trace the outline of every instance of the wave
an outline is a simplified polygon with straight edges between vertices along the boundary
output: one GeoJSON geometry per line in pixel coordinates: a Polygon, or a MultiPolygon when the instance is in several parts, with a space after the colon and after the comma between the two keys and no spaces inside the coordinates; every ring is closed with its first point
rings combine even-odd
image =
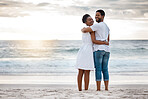
{"type": "Polygon", "coordinates": [[[140,48],[136,48],[139,50],[148,50],[148,49],[142,47],[140,48]]]}
{"type": "Polygon", "coordinates": [[[136,50],[134,51],[139,50],[148,50],[148,48],[140,47],[138,48],[111,48],[111,51],[131,51],[136,50]]]}
{"type": "Polygon", "coordinates": [[[63,49],[65,48],[61,49],[57,48],[59,49],[52,49],[56,54],[57,52],[60,53],[58,52],[65,53],[69,53],[78,52],[79,48],[73,48],[63,49]]]}
{"type": "Polygon", "coordinates": [[[79,48],[73,48],[71,49],[66,49],[65,51],[71,52],[75,52],[79,50],[79,48]]]}

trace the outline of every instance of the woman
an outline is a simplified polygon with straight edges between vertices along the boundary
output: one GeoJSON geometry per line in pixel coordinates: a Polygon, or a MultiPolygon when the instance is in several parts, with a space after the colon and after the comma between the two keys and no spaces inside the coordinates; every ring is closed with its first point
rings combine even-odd
{"type": "MultiPolygon", "coordinates": [[[[104,44],[108,45],[109,43],[105,41],[100,41],[95,39],[95,35],[96,34],[92,33],[86,32],[88,33],[83,33],[82,36],[82,45],[79,51],[78,52],[76,63],[76,67],[78,70],[78,74],[77,78],[78,86],[79,91],[82,91],[82,79],[84,74],[84,78],[85,90],[88,90],[89,82],[89,78],[90,70],[94,70],[94,66],[93,51],[93,43],[98,44],[104,44]]],[[[86,24],[86,26],[89,26],[93,25],[94,21],[93,20],[89,14],[85,14],[82,19],[82,22],[86,24]]]]}

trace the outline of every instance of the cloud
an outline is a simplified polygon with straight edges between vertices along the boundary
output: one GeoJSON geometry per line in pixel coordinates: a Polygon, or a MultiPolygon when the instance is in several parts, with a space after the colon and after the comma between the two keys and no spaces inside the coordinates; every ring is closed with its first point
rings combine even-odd
{"type": "Polygon", "coordinates": [[[48,3],[44,2],[46,3],[40,3],[36,5],[38,6],[46,6],[51,4],[49,3],[48,3]]]}
{"type": "Polygon", "coordinates": [[[32,3],[26,3],[19,0],[18,1],[16,0],[10,0],[12,1],[8,0],[1,0],[0,3],[0,17],[14,17],[23,16],[27,16],[30,14],[26,12],[36,11],[43,10],[39,7],[36,7],[38,6],[32,3]]]}
{"type": "MultiPolygon", "coordinates": [[[[54,9],[56,11],[59,13],[67,15],[76,15],[81,16],[85,13],[89,13],[94,15],[95,11],[98,9],[104,9],[106,13],[107,17],[107,18],[111,18],[126,19],[142,18],[146,18],[144,17],[148,15],[144,13],[148,13],[148,1],[146,0],[141,0],[141,2],[137,0],[106,0],[90,0],[86,2],[83,2],[83,0],[72,0],[74,1],[71,5],[67,6],[66,7],[59,4],[60,3],[56,4],[59,6],[55,6],[54,9]]],[[[47,5],[50,6],[52,5],[47,5]]]]}
{"type": "Polygon", "coordinates": [[[144,17],[144,13],[148,12],[148,1],[146,0],[139,0],[141,1],[135,0],[103,0],[103,2],[99,0],[92,0],[94,1],[89,1],[89,5],[95,6],[96,7],[97,5],[101,8],[105,9],[109,17],[114,18],[131,18],[144,17]]]}
{"type": "Polygon", "coordinates": [[[147,19],[148,17],[148,13],[144,13],[144,15],[147,19]]]}
{"type": "Polygon", "coordinates": [[[114,18],[123,19],[142,18],[147,18],[148,8],[148,1],[146,0],[124,0],[84,0],[53,0],[55,1],[41,0],[41,1],[37,3],[33,3],[36,1],[32,0],[29,0],[29,2],[25,2],[18,0],[1,0],[0,3],[0,17],[11,17],[24,16],[28,16],[30,11],[30,13],[36,12],[51,13],[58,13],[64,15],[72,15],[81,16],[85,13],[94,14],[97,9],[104,9],[106,13],[107,18],[114,18]]]}

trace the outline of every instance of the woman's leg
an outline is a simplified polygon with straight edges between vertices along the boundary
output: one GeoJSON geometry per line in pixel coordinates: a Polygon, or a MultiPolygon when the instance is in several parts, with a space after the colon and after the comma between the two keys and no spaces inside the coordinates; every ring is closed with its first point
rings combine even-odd
{"type": "Polygon", "coordinates": [[[79,68],[79,72],[77,78],[78,83],[78,87],[79,91],[82,91],[82,81],[84,70],[80,69],[79,68]]]}
{"type": "Polygon", "coordinates": [[[103,57],[102,71],[104,80],[105,90],[108,90],[109,78],[108,68],[108,64],[110,53],[109,52],[105,52],[104,56],[103,57]]]}
{"type": "Polygon", "coordinates": [[[84,78],[85,86],[85,90],[88,90],[89,82],[89,78],[90,70],[85,70],[84,73],[84,78]]]}

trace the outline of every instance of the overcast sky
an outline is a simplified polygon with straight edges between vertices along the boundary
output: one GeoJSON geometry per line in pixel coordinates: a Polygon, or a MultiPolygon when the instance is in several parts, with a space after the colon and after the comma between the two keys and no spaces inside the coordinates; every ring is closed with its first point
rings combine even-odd
{"type": "Polygon", "coordinates": [[[19,40],[30,39],[37,40],[37,39],[41,40],[56,39],[71,40],[76,39],[80,40],[81,38],[81,29],[85,26],[82,22],[82,16],[87,13],[91,15],[94,20],[95,15],[95,11],[99,9],[103,9],[106,13],[105,21],[108,25],[111,31],[111,38],[112,40],[119,39],[148,39],[148,1],[146,0],[0,0],[0,39],[3,40],[10,40],[21,39],[19,40]]]}

